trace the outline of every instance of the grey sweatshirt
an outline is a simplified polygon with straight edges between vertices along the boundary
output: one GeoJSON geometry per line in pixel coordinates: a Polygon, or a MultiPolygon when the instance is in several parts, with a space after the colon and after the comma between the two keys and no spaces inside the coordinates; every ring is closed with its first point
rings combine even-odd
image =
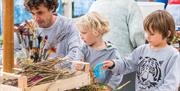
{"type": "Polygon", "coordinates": [[[139,8],[134,0],[96,0],[98,1],[94,2],[90,8],[89,12],[94,11],[99,13],[106,17],[109,21],[110,23],[110,32],[107,33],[104,37],[104,38],[106,41],[110,41],[113,45],[117,46],[118,51],[122,54],[121,55],[125,56],[132,52],[136,47],[141,45],[145,43],[145,39],[143,25],[143,17],[139,8]]]}
{"type": "Polygon", "coordinates": [[[113,73],[118,74],[125,74],[134,71],[136,71],[136,91],[177,91],[178,85],[179,87],[180,75],[180,70],[179,72],[180,66],[180,55],[178,51],[174,48],[173,47],[168,45],[164,48],[162,48],[158,50],[154,50],[150,48],[149,44],[145,45],[143,45],[134,50],[132,54],[126,58],[122,58],[118,60],[119,61],[114,60],[115,64],[115,67],[112,69],[113,73]]]}
{"type": "MultiPolygon", "coordinates": [[[[107,43],[107,45],[108,47],[104,49],[100,50],[98,50],[94,49],[87,45],[84,45],[82,51],[85,62],[86,62],[90,63],[90,67],[93,69],[98,63],[101,63],[107,60],[115,59],[119,57],[119,54],[116,48],[114,47],[109,43],[107,43]]],[[[123,76],[121,75],[113,75],[111,71],[110,70],[106,70],[105,73],[105,78],[101,79],[97,79],[99,83],[104,83],[113,88],[113,89],[117,87],[120,83],[123,76]]]]}
{"type": "Polygon", "coordinates": [[[68,19],[67,18],[62,16],[58,16],[54,24],[48,28],[39,28],[38,31],[38,35],[43,36],[41,37],[48,36],[48,42],[49,44],[48,48],[52,47],[56,47],[57,48],[56,52],[57,50],[57,55],[63,56],[61,57],[67,56],[73,59],[74,60],[79,60],[80,58],[79,56],[81,44],[79,32],[78,33],[76,26],[75,28],[75,24],[73,24],[72,20],[68,19]]]}

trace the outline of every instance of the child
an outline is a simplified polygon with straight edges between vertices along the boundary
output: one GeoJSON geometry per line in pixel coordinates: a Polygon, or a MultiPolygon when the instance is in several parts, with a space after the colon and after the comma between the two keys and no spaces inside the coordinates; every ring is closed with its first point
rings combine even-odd
{"type": "Polygon", "coordinates": [[[180,79],[179,80],[180,70],[179,72],[180,66],[180,57],[179,53],[176,49],[169,45],[168,46],[169,41],[171,41],[174,35],[175,29],[175,25],[172,16],[167,12],[163,10],[159,10],[154,12],[145,18],[144,23],[144,28],[147,35],[147,41],[150,43],[141,46],[134,50],[130,56],[126,58],[122,59],[124,58],[119,59],[117,59],[121,61],[116,61],[116,58],[115,60],[105,61],[104,64],[103,68],[107,69],[107,68],[111,67],[113,69],[111,69],[113,73],[121,74],[125,74],[131,72],[136,71],[136,91],[177,91],[180,79]]]}
{"type": "MultiPolygon", "coordinates": [[[[85,44],[84,45],[82,49],[83,56],[83,60],[86,62],[90,63],[90,67],[93,68],[99,63],[101,63],[106,60],[110,60],[118,58],[117,53],[117,49],[113,47],[110,43],[106,42],[104,42],[102,38],[104,34],[108,32],[109,30],[109,24],[107,19],[101,16],[97,13],[95,12],[91,12],[79,18],[77,22],[77,25],[80,32],[81,37],[85,44]]],[[[107,84],[110,88],[114,88],[118,86],[121,81],[122,76],[120,75],[114,75],[108,70],[106,70],[105,73],[105,77],[101,79],[102,78],[97,79],[99,83],[103,83],[107,84]]],[[[82,67],[79,66],[79,71],[82,67]]]]}

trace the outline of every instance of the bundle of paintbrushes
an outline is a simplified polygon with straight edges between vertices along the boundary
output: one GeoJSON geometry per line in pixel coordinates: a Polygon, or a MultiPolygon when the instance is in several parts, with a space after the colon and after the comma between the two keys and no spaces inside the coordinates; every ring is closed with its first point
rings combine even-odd
{"type": "MultiPolygon", "coordinates": [[[[16,74],[19,74],[27,77],[27,83],[29,87],[34,86],[40,84],[51,82],[53,82],[59,79],[63,79],[68,78],[74,76],[74,74],[78,71],[71,70],[67,68],[64,67],[63,69],[58,69],[54,68],[54,65],[58,64],[56,63],[61,63],[66,60],[62,58],[56,58],[52,59],[36,63],[30,62],[28,62],[32,60],[26,59],[25,58],[23,62],[22,60],[20,64],[19,62],[20,67],[22,70],[16,72],[16,74]]],[[[3,79],[5,80],[1,83],[8,85],[17,86],[18,80],[16,79],[3,79]]]]}
{"type": "Polygon", "coordinates": [[[15,28],[15,29],[17,36],[20,47],[23,52],[25,56],[25,58],[29,58],[33,60],[35,62],[39,62],[43,60],[46,60],[49,56],[51,53],[55,52],[55,49],[54,48],[48,49],[44,49],[45,45],[48,45],[47,39],[49,38],[46,36],[43,38],[41,36],[37,35],[37,28],[38,30],[36,23],[35,23],[32,21],[26,21],[25,23],[20,25],[15,28]]]}

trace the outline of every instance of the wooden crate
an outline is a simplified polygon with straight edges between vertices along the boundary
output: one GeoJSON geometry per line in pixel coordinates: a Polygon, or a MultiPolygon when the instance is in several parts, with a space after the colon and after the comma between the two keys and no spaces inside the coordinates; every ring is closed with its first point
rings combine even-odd
{"type": "Polygon", "coordinates": [[[85,71],[80,71],[76,72],[76,74],[72,77],[65,79],[60,79],[56,81],[49,83],[38,85],[31,87],[27,87],[27,77],[25,76],[16,75],[12,73],[9,73],[1,72],[0,80],[1,82],[3,78],[18,78],[18,87],[11,86],[2,84],[0,84],[0,91],[61,91],[77,88],[79,88],[83,86],[90,85],[91,83],[91,79],[89,69],[89,65],[87,62],[85,65],[85,71]]]}

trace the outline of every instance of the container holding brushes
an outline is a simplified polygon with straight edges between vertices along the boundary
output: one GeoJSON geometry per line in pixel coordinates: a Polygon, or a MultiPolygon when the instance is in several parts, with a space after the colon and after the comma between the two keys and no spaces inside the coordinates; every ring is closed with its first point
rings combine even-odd
{"type": "MultiPolygon", "coordinates": [[[[47,43],[48,36],[45,36],[44,38],[39,35],[37,35],[37,29],[38,29],[36,25],[33,21],[25,21],[25,23],[18,26],[17,27],[15,30],[17,31],[15,32],[17,36],[18,42],[20,46],[20,50],[19,51],[21,52],[17,52],[17,54],[18,56],[18,53],[23,54],[25,58],[28,58],[33,60],[33,62],[39,62],[47,59],[50,54],[51,53],[55,52],[55,51],[51,49],[53,48],[49,49],[44,48],[48,46],[48,41],[47,43]]],[[[20,55],[20,57],[21,59],[22,55],[20,55]]],[[[17,57],[18,58],[19,56],[17,57]]]]}

